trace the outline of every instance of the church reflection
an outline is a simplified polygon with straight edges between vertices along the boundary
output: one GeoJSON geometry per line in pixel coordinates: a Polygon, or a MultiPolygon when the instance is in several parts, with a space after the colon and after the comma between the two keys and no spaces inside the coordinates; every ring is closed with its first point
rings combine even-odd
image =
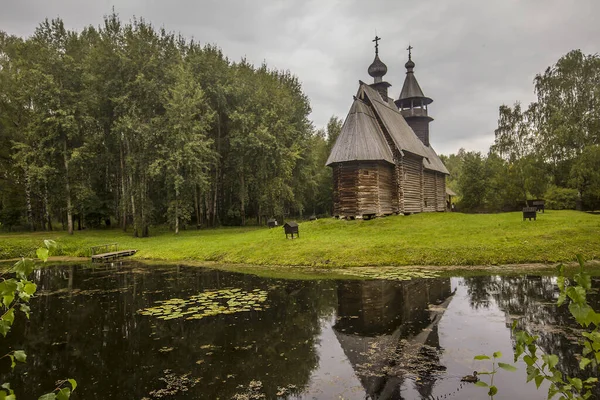
{"type": "Polygon", "coordinates": [[[389,281],[351,281],[341,282],[338,286],[338,320],[334,327],[335,334],[363,387],[369,400],[387,400],[402,399],[401,386],[407,372],[417,376],[417,389],[423,398],[429,397],[436,379],[436,373],[445,369],[439,362],[439,345],[438,325],[445,310],[452,298],[453,293],[449,278],[431,279],[399,282],[389,281]]]}

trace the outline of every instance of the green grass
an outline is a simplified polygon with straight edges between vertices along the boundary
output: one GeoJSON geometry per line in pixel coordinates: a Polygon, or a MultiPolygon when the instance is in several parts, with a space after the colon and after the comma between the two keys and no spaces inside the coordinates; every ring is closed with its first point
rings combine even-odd
{"type": "Polygon", "coordinates": [[[88,256],[89,247],[117,241],[121,249],[134,248],[140,250],[134,258],[175,261],[205,261],[228,264],[274,265],[328,267],[423,265],[427,266],[520,264],[527,263],[552,263],[573,261],[576,253],[582,254],[586,260],[600,260],[600,216],[574,211],[548,211],[538,216],[538,221],[522,221],[520,213],[488,214],[428,213],[383,218],[367,221],[349,221],[329,219],[300,223],[300,239],[286,240],[282,228],[226,228],[182,232],[177,236],[168,231],[151,231],[153,237],[137,239],[119,230],[80,231],[70,237],[63,232],[45,232],[0,235],[0,260],[33,254],[33,250],[41,244],[43,239],[55,239],[59,245],[58,255],[71,256],[88,256]]]}

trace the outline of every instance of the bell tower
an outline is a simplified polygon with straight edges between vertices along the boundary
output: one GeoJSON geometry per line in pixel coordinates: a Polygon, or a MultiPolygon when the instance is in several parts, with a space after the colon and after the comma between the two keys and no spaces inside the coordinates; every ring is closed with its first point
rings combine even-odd
{"type": "Polygon", "coordinates": [[[434,120],[428,114],[428,105],[432,103],[432,99],[425,96],[418,83],[414,74],[414,70],[415,64],[412,60],[412,51],[413,47],[409,45],[408,49],[408,60],[405,65],[407,71],[405,79],[399,98],[394,102],[407,122],[417,136],[426,146],[430,146],[429,137],[429,123],[434,120]]]}

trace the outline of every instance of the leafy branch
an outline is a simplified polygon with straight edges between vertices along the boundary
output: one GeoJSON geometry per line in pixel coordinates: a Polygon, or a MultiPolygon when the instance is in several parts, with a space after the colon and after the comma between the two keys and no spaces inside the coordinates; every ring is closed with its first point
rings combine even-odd
{"type": "MultiPolygon", "coordinates": [[[[598,382],[598,366],[600,362],[600,315],[587,303],[587,294],[593,292],[591,276],[584,269],[584,261],[582,255],[577,255],[579,266],[579,272],[573,276],[574,286],[565,275],[565,268],[562,264],[557,267],[558,278],[557,283],[560,293],[557,303],[559,307],[564,305],[568,301],[569,311],[576,321],[585,330],[581,333],[580,342],[582,349],[582,356],[579,363],[580,370],[591,371],[591,377],[584,380],[564,374],[558,369],[561,359],[556,355],[546,353],[537,346],[538,335],[533,335],[524,330],[517,330],[517,320],[513,321],[512,329],[516,342],[514,357],[514,363],[521,359],[527,366],[527,382],[534,381],[538,389],[545,380],[550,383],[547,398],[551,399],[558,395],[560,400],[574,399],[579,400],[586,400],[592,397],[592,390],[598,382]]],[[[497,371],[494,360],[502,355],[498,352],[493,355],[492,359],[493,367],[492,372],[483,372],[479,374],[491,374],[491,381],[489,385],[484,382],[476,382],[476,386],[489,387],[488,394],[492,397],[497,393],[497,389],[493,384],[493,378],[497,371]]],[[[517,370],[514,366],[509,364],[497,363],[500,368],[511,371],[517,370]]],[[[489,360],[490,356],[480,355],[475,357],[476,360],[489,360]]]]}
{"type": "MultiPolygon", "coordinates": [[[[35,259],[21,258],[8,272],[0,275],[0,295],[1,299],[0,306],[1,315],[0,320],[0,333],[5,338],[10,331],[15,319],[15,310],[19,310],[29,319],[30,308],[28,304],[37,289],[37,285],[28,280],[28,276],[32,273],[36,265],[35,259]],[[6,278],[7,273],[10,277],[6,278]]],[[[61,382],[52,392],[43,395],[37,400],[68,400],[78,384],[74,379],[68,379],[61,382]]],[[[36,252],[37,258],[43,262],[47,261],[52,248],[56,247],[56,242],[49,240],[44,240],[44,247],[38,248],[36,252]]],[[[13,371],[17,362],[26,362],[27,356],[24,350],[13,350],[0,358],[10,358],[13,371]]],[[[9,383],[5,383],[0,386],[0,400],[15,400],[16,396],[9,383]]]]}

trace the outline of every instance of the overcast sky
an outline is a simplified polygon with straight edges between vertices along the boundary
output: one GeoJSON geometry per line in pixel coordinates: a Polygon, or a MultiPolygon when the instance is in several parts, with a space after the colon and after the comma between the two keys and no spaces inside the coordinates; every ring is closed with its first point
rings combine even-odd
{"type": "Polygon", "coordinates": [[[0,0],[0,30],[20,36],[29,36],[44,18],[61,17],[68,28],[80,30],[84,25],[101,25],[103,17],[114,8],[124,22],[136,16],[200,42],[218,45],[231,60],[237,61],[244,56],[255,65],[265,61],[272,68],[287,69],[299,77],[312,105],[311,118],[317,128],[324,126],[332,115],[345,118],[360,80],[372,82],[366,71],[374,56],[372,40],[376,33],[381,37],[380,57],[388,67],[387,81],[392,84],[390,95],[397,99],[403,83],[409,42],[414,48],[415,74],[425,94],[434,100],[428,111],[435,120],[431,126],[431,142],[440,154],[456,153],[461,146],[468,150],[486,151],[493,141],[499,105],[520,101],[526,104],[534,100],[532,79],[571,49],[580,49],[587,54],[600,52],[600,0],[502,0],[494,1],[472,0],[429,0],[420,2],[400,0],[292,0],[286,1],[246,0],[145,0],[0,0]]]}

